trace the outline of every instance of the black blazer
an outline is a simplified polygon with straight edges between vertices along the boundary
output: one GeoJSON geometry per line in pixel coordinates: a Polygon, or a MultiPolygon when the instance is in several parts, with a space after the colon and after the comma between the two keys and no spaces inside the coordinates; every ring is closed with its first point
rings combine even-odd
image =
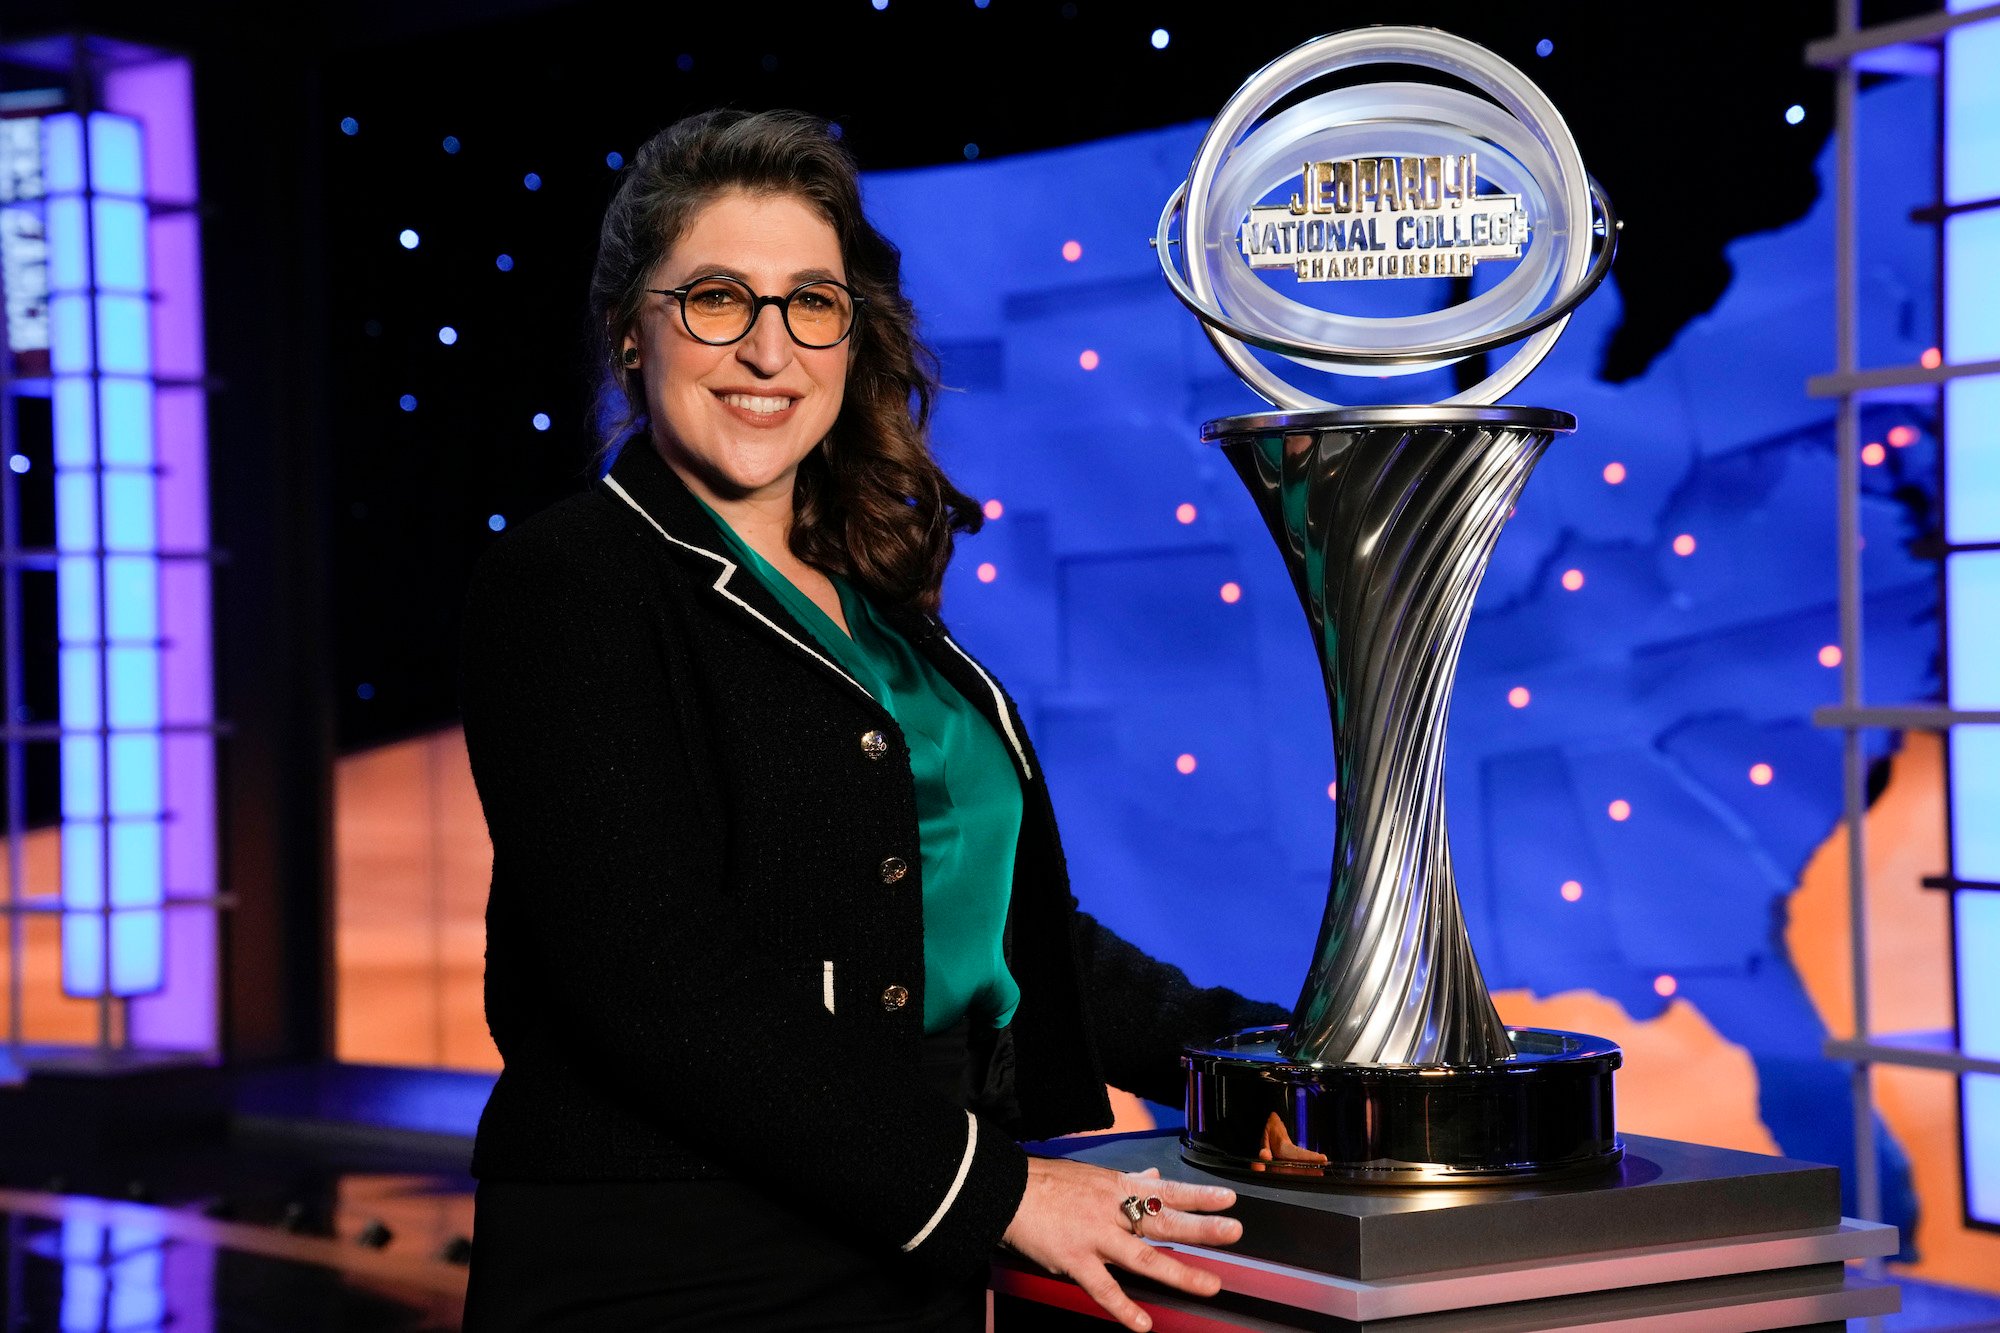
{"type": "Polygon", "coordinates": [[[774,1184],[841,1233],[961,1274],[980,1265],[1009,1222],[1025,1187],[1026,1155],[1016,1142],[1110,1124],[1105,1081],[1160,1102],[1180,1101],[1179,1044],[1286,1016],[1222,988],[1199,989],[1075,909],[1043,772],[1020,714],[995,680],[930,615],[894,610],[893,623],[997,728],[1014,756],[1024,802],[1005,951],[1022,996],[991,1063],[995,1097],[975,1115],[929,1089],[920,1074],[923,998],[922,870],[912,770],[898,724],[726,550],[714,522],[644,437],[630,442],[605,478],[504,532],[475,567],[464,609],[461,703],[471,765],[495,850],[487,919],[485,1014],[505,1065],[479,1123],[471,1171],[481,1179],[645,1179],[739,1175],[774,1184]]]}

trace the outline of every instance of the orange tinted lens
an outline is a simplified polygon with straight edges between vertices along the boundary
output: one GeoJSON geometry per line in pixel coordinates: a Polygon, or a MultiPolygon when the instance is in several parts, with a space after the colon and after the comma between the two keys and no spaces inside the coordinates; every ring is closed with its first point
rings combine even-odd
{"type": "Polygon", "coordinates": [[[692,284],[685,298],[684,307],[687,324],[696,337],[709,341],[726,341],[741,335],[747,326],[752,305],[751,294],[747,288],[731,279],[709,278],[692,284]]]}
{"type": "Polygon", "coordinates": [[[804,342],[823,345],[838,341],[847,331],[852,315],[852,301],[845,289],[832,284],[814,284],[800,289],[791,296],[788,308],[788,319],[795,336],[804,342]]]}

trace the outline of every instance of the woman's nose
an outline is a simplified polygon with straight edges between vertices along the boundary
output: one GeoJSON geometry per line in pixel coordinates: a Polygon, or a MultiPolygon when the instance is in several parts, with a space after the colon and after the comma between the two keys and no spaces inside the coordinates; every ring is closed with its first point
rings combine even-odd
{"type": "Polygon", "coordinates": [[[792,357],[792,345],[790,335],[784,324],[781,311],[775,306],[766,305],[756,310],[751,328],[737,344],[739,360],[759,373],[768,376],[777,374],[792,357]]]}

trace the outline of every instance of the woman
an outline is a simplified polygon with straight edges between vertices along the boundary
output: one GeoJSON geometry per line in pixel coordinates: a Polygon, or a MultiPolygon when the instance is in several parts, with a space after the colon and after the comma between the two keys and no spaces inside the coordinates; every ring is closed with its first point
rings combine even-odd
{"type": "Polygon", "coordinates": [[[1141,1236],[1210,1245],[1236,1240],[1232,1191],[1028,1156],[1017,1143],[1110,1123],[1105,1081],[1160,1101],[1179,1099],[1179,1043],[1283,1017],[1283,1010],[1197,987],[1075,910],[1040,764],[1012,701],[935,617],[954,534],[978,529],[980,513],[932,461],[925,432],[934,380],[899,281],[899,254],[863,217],[853,162],[820,121],[798,114],[720,111],[678,122],[639,151],[605,217],[591,292],[620,450],[605,476],[497,540],[476,570],[465,609],[462,705],[468,748],[496,854],[487,921],[486,1015],[505,1062],[475,1140],[476,1234],[465,1328],[980,1328],[986,1263],[996,1242],[1075,1280],[1128,1328],[1149,1326],[1106,1269],[1115,1264],[1190,1292],[1213,1294],[1218,1280],[1147,1246],[1141,1236]]]}

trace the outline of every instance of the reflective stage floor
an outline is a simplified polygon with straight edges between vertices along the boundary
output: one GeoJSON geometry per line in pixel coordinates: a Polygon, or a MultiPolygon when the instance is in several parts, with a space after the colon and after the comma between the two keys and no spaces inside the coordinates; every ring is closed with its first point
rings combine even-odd
{"type": "Polygon", "coordinates": [[[226,1330],[314,1333],[415,1333],[459,1328],[472,1230],[472,1180],[461,1172],[390,1154],[296,1155],[257,1146],[148,1160],[132,1159],[30,1181],[17,1169],[0,1175],[0,1328],[10,1333],[209,1333],[226,1330]]]}
{"type": "MultiPolygon", "coordinates": [[[[149,1160],[129,1158],[57,1177],[26,1180],[19,1169],[0,1172],[0,1331],[27,1333],[430,1333],[459,1328],[472,1227],[471,1178],[422,1155],[364,1149],[302,1152],[271,1142],[149,1160]],[[119,1197],[129,1191],[150,1197],[142,1204],[119,1197]]],[[[2000,1330],[2000,1297],[1905,1282],[1902,1313],[1880,1323],[1887,1332],[2000,1330]]],[[[1002,1299],[997,1330],[1110,1329],[1108,1323],[1002,1299]]]]}

